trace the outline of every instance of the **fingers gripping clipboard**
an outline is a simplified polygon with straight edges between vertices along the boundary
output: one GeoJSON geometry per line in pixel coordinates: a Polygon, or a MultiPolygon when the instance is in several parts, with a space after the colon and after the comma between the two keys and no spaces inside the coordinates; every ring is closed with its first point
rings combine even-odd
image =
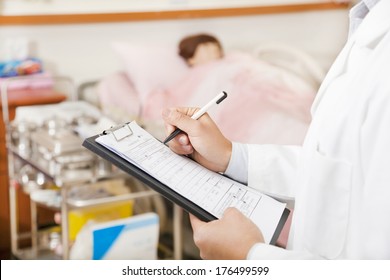
{"type": "Polygon", "coordinates": [[[134,121],[104,131],[101,135],[92,136],[84,140],[83,146],[145,184],[185,210],[204,221],[210,221],[220,218],[227,207],[236,207],[262,229],[266,243],[274,245],[290,213],[285,204],[220,174],[207,169],[187,157],[175,154],[165,145],[144,130],[134,121]]]}

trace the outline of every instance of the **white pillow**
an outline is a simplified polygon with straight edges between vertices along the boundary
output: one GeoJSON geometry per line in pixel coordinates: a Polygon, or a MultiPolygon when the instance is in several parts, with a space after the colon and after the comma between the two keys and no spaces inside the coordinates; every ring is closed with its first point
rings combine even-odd
{"type": "Polygon", "coordinates": [[[189,68],[183,59],[178,55],[177,46],[147,43],[149,44],[143,43],[113,42],[113,50],[119,55],[119,58],[124,62],[125,71],[129,78],[133,83],[142,103],[152,91],[164,89],[175,84],[182,77],[189,71],[189,68]]]}

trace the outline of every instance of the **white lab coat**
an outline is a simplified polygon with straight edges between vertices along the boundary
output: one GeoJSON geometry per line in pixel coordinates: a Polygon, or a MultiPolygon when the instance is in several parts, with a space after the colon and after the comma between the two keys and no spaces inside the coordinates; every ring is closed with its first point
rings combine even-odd
{"type": "Polygon", "coordinates": [[[349,40],[332,67],[324,81],[313,104],[312,111],[313,120],[302,147],[248,145],[249,160],[248,185],[270,193],[278,194],[282,198],[295,197],[295,210],[287,250],[264,244],[256,244],[248,254],[248,258],[283,259],[289,258],[364,259],[390,259],[390,12],[390,0],[382,0],[370,12],[349,40]]]}

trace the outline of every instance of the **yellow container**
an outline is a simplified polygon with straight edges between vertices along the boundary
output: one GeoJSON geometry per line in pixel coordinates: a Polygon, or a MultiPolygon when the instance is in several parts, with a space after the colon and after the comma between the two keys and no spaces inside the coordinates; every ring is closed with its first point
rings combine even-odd
{"type": "Polygon", "coordinates": [[[133,201],[125,201],[123,202],[118,202],[111,204],[102,205],[90,207],[85,209],[79,209],[70,211],[68,216],[69,218],[69,236],[70,240],[74,241],[77,235],[81,229],[89,220],[93,220],[99,222],[114,220],[122,218],[131,217],[133,210],[133,201]]]}

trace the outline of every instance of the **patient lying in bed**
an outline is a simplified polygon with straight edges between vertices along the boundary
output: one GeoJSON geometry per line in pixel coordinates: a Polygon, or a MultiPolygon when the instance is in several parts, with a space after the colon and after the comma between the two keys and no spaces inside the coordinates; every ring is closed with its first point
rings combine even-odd
{"type": "MultiPolygon", "coordinates": [[[[180,44],[179,54],[184,58],[188,66],[186,70],[181,72],[176,81],[169,85],[154,88],[145,96],[137,98],[136,90],[122,91],[122,96],[114,96],[106,90],[100,90],[99,93],[105,107],[110,105],[106,102],[116,103],[131,115],[138,115],[143,122],[161,124],[161,110],[166,107],[181,106],[192,106],[201,107],[218,93],[224,91],[228,93],[228,97],[221,106],[215,107],[209,112],[224,134],[233,141],[252,143],[300,144],[306,132],[310,118],[310,107],[316,91],[313,87],[298,75],[264,62],[250,54],[239,52],[225,54],[218,40],[206,34],[201,34],[185,38],[180,44]],[[123,102],[132,102],[132,108],[123,108],[123,102]],[[192,53],[187,51],[192,42],[192,53]]],[[[107,85],[103,83],[100,89],[107,89],[107,85]]]]}

